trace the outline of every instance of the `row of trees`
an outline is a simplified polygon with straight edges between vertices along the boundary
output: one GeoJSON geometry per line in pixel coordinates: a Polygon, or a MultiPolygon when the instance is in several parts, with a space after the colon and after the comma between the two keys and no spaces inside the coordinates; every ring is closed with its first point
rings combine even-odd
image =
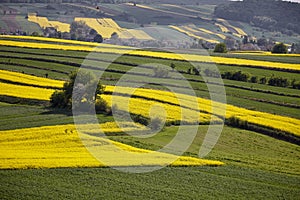
{"type": "MultiPolygon", "coordinates": [[[[288,49],[286,45],[282,43],[277,43],[279,44],[276,44],[272,47],[271,52],[273,53],[284,54],[288,53],[288,49]]],[[[228,52],[227,47],[228,46],[224,43],[219,43],[215,46],[214,51],[216,53],[226,53],[228,52]]],[[[297,45],[293,44],[295,48],[295,46],[297,45]]]]}
{"type": "Polygon", "coordinates": [[[248,73],[245,73],[241,71],[236,71],[238,72],[226,72],[222,74],[222,78],[232,80],[247,82],[258,83],[263,84],[267,84],[271,86],[284,87],[291,87],[295,89],[300,89],[300,81],[296,81],[294,78],[291,82],[289,79],[280,77],[272,76],[269,78],[265,77],[261,77],[260,79],[256,76],[252,76],[248,73]]]}
{"type": "MultiPolygon", "coordinates": [[[[208,77],[220,78],[221,77],[224,79],[234,80],[238,81],[256,83],[263,84],[267,84],[271,86],[284,87],[291,87],[295,89],[300,89],[300,81],[294,80],[296,79],[290,80],[286,78],[278,77],[274,76],[274,75],[269,78],[265,77],[260,78],[256,76],[251,76],[251,74],[240,71],[232,72],[231,71],[225,72],[221,74],[218,71],[209,69],[210,68],[206,68],[203,72],[204,75],[208,77]]],[[[187,74],[196,75],[200,75],[201,71],[202,71],[201,68],[192,67],[187,69],[187,74]]]]}

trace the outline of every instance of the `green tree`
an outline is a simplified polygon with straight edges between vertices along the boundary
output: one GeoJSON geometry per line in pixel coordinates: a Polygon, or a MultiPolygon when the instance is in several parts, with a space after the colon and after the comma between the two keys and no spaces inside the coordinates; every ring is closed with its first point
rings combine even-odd
{"type": "Polygon", "coordinates": [[[216,45],[214,51],[214,52],[219,53],[226,53],[227,52],[227,48],[225,43],[220,43],[216,45]]]}
{"type": "Polygon", "coordinates": [[[171,63],[170,66],[172,69],[173,72],[175,68],[176,67],[174,63],[171,63]]]}
{"type": "Polygon", "coordinates": [[[71,73],[69,77],[70,80],[65,83],[62,90],[58,90],[53,93],[50,99],[51,106],[58,108],[64,108],[71,109],[73,105],[73,107],[77,108],[79,107],[84,108],[88,111],[95,108],[97,112],[109,111],[107,104],[100,96],[104,91],[104,88],[98,80],[90,73],[82,71],[81,73],[75,72],[71,73]],[[97,85],[95,93],[93,93],[93,89],[95,85],[97,85]],[[72,93],[75,88],[74,95],[72,93]],[[76,85],[74,84],[76,79],[76,85]]]}
{"type": "Polygon", "coordinates": [[[272,49],[271,52],[274,53],[283,53],[283,54],[287,53],[287,46],[282,43],[277,43],[279,44],[275,44],[272,49]]]}
{"type": "Polygon", "coordinates": [[[250,82],[255,83],[259,82],[258,81],[257,76],[252,76],[250,80],[250,82]]]}

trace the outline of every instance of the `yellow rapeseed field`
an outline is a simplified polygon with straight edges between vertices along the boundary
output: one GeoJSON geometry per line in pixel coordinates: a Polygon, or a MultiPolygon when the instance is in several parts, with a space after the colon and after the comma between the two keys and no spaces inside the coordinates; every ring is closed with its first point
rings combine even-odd
{"type": "Polygon", "coordinates": [[[164,52],[160,52],[137,50],[132,50],[120,48],[120,46],[111,45],[110,49],[106,44],[99,44],[97,48],[94,48],[90,46],[74,46],[70,45],[50,44],[30,42],[13,41],[5,40],[0,40],[1,41],[0,45],[8,46],[25,47],[33,48],[52,49],[87,51],[92,51],[106,53],[126,54],[142,56],[149,56],[151,57],[162,58],[180,60],[185,60],[199,62],[204,62],[220,64],[224,64],[246,66],[250,66],[272,68],[283,69],[300,70],[300,64],[283,63],[277,62],[262,61],[245,59],[237,58],[229,58],[214,56],[199,55],[189,54],[177,54],[164,52]]]}
{"type": "MultiPolygon", "coordinates": [[[[114,48],[129,49],[133,49],[133,47],[116,45],[107,44],[101,43],[101,44],[94,42],[90,42],[71,40],[62,39],[52,38],[43,37],[25,36],[7,35],[0,35],[0,38],[7,39],[11,38],[14,39],[19,39],[32,40],[32,42],[37,41],[51,42],[54,42],[58,44],[73,44],[80,45],[85,47],[86,46],[95,47],[99,46],[109,48],[114,48]]],[[[79,48],[78,50],[80,50],[79,48]]]]}
{"type": "MultiPolygon", "coordinates": [[[[168,165],[170,160],[176,160],[170,165],[175,166],[197,166],[210,165],[217,166],[225,164],[218,161],[207,160],[183,156],[178,158],[173,155],[159,152],[153,152],[148,150],[137,148],[124,144],[96,136],[99,125],[78,125],[83,127],[86,134],[78,134],[74,125],[59,125],[55,126],[48,126],[4,131],[0,131],[1,142],[0,143],[0,169],[16,169],[39,168],[77,167],[103,167],[106,163],[110,166],[139,166],[156,165],[161,166],[168,165]],[[88,145],[90,151],[95,155],[95,150],[99,153],[105,162],[102,162],[93,157],[83,144],[88,145]],[[89,131],[93,132],[93,135],[87,135],[89,131]]],[[[103,124],[103,132],[110,131],[109,124],[103,124]]]]}
{"type": "Polygon", "coordinates": [[[15,97],[32,99],[41,100],[49,100],[51,96],[54,92],[56,90],[52,89],[40,88],[36,87],[26,86],[10,84],[0,82],[0,95],[3,95],[15,97]]]}
{"type": "Polygon", "coordinates": [[[217,21],[224,24],[225,26],[230,27],[233,29],[237,32],[236,36],[240,36],[240,37],[248,34],[244,32],[241,28],[231,25],[228,21],[224,19],[218,18],[217,21]]]}
{"type": "Polygon", "coordinates": [[[109,18],[98,18],[100,19],[92,18],[75,18],[75,21],[81,21],[85,22],[88,26],[94,29],[104,38],[111,38],[112,33],[117,33],[120,39],[131,39],[133,38],[143,40],[152,40],[153,38],[143,31],[142,30],[128,29],[124,29],[119,26],[115,21],[109,18]]]}
{"type": "Polygon", "coordinates": [[[221,24],[217,23],[214,24],[219,27],[223,33],[227,33],[230,32],[228,28],[221,24]]]}
{"type": "Polygon", "coordinates": [[[154,39],[143,31],[141,30],[132,29],[128,29],[126,30],[125,30],[121,32],[120,33],[119,38],[125,39],[129,39],[134,38],[142,40],[150,40],[154,39]]]}
{"type": "Polygon", "coordinates": [[[21,73],[3,70],[0,70],[0,79],[14,82],[23,83],[31,85],[47,87],[51,87],[62,88],[64,83],[64,81],[50,79],[41,77],[33,76],[21,73]]]}
{"type": "Polygon", "coordinates": [[[182,28],[177,26],[171,25],[169,27],[174,29],[175,30],[176,30],[189,36],[197,39],[206,41],[212,43],[219,43],[219,41],[209,39],[196,35],[193,33],[191,32],[197,32],[197,31],[187,26],[182,27],[182,28]]]}
{"type": "Polygon", "coordinates": [[[208,34],[215,35],[224,40],[226,37],[225,35],[219,33],[215,33],[209,30],[203,28],[199,28],[199,30],[203,32],[208,34]]]}
{"type": "MultiPolygon", "coordinates": [[[[183,108],[177,105],[171,105],[167,103],[163,103],[152,100],[148,100],[141,98],[131,98],[122,96],[114,95],[115,96],[107,95],[101,95],[102,98],[107,101],[110,106],[117,105],[118,110],[127,111],[134,114],[141,115],[148,118],[157,117],[162,119],[166,119],[167,122],[171,122],[182,121],[188,123],[194,124],[200,122],[205,123],[209,123],[211,120],[211,115],[206,113],[200,112],[196,110],[192,110],[187,108],[183,108]],[[129,103],[129,107],[128,105],[127,101],[129,103]]],[[[217,121],[221,121],[216,117],[212,117],[212,120],[217,121]]]]}
{"type": "Polygon", "coordinates": [[[70,24],[64,23],[57,21],[48,21],[47,17],[40,17],[36,16],[36,13],[29,13],[28,16],[28,21],[33,22],[39,24],[40,27],[44,29],[44,28],[49,27],[53,27],[57,29],[57,31],[64,32],[70,32],[70,24]]]}
{"type": "Polygon", "coordinates": [[[269,52],[261,51],[235,51],[233,52],[229,52],[232,54],[250,55],[254,55],[269,56],[283,56],[287,57],[285,56],[292,57],[299,57],[300,55],[300,54],[290,54],[292,53],[286,54],[278,54],[269,52]]]}
{"type": "Polygon", "coordinates": [[[87,23],[86,24],[86,25],[95,30],[104,38],[110,38],[111,36],[114,32],[118,34],[122,31],[120,27],[116,27],[116,25],[114,24],[111,25],[110,22],[112,21],[106,21],[106,19],[88,18],[78,18],[78,17],[73,20],[77,22],[80,21],[87,23]]]}

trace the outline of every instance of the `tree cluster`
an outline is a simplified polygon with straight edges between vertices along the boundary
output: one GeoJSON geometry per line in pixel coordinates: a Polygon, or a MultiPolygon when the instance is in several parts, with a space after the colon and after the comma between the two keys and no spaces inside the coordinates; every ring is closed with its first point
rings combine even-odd
{"type": "Polygon", "coordinates": [[[222,74],[222,78],[233,80],[247,82],[249,80],[250,76],[248,73],[243,73],[242,71],[238,71],[236,72],[226,72],[222,74]]]}
{"type": "Polygon", "coordinates": [[[97,31],[93,29],[92,29],[88,26],[82,21],[77,21],[79,22],[73,21],[70,27],[71,40],[89,41],[93,41],[95,42],[102,43],[103,41],[103,39],[101,35],[97,33],[97,31]]]}
{"type": "Polygon", "coordinates": [[[95,109],[97,113],[98,112],[104,112],[109,113],[110,111],[107,104],[100,96],[104,91],[104,87],[101,84],[92,74],[87,72],[82,72],[78,73],[74,72],[69,75],[70,80],[66,82],[61,90],[56,90],[52,95],[50,99],[51,106],[57,108],[71,109],[72,107],[78,109],[80,108],[83,112],[89,112],[95,109]],[[96,85],[96,92],[92,88],[96,85]],[[76,85],[74,84],[76,79],[76,85]]]}

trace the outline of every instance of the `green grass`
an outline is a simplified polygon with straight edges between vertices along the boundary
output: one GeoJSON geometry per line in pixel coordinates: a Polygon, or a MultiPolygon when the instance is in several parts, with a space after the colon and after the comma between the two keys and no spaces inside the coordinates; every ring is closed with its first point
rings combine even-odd
{"type": "Polygon", "coordinates": [[[218,167],[220,168],[203,167],[181,168],[165,168],[155,172],[143,174],[134,174],[122,173],[109,168],[68,169],[28,170],[10,170],[0,171],[1,182],[2,181],[0,190],[2,199],[239,199],[243,198],[248,199],[297,199],[299,192],[299,179],[298,177],[232,166],[218,167]]]}
{"type": "MultiPolygon", "coordinates": [[[[300,171],[298,167],[300,163],[299,157],[300,149],[298,145],[291,144],[287,142],[278,140],[270,137],[253,132],[225,126],[219,139],[216,145],[206,158],[209,159],[219,160],[226,163],[226,165],[233,165],[261,170],[297,175],[300,175],[300,171]]],[[[127,136],[111,136],[110,139],[129,144],[134,146],[141,147],[153,150],[157,150],[170,142],[178,131],[178,127],[167,127],[165,130],[152,137],[146,139],[127,136]]],[[[198,129],[198,133],[193,143],[184,155],[198,157],[199,149],[207,132],[208,126],[206,125],[201,125],[198,129]]],[[[191,126],[184,126],[183,129],[188,132],[191,126]]]]}
{"type": "MultiPolygon", "coordinates": [[[[71,112],[62,110],[57,110],[49,108],[45,108],[44,106],[34,106],[26,105],[12,104],[4,103],[0,102],[0,130],[9,130],[13,129],[26,128],[44,126],[56,125],[67,124],[73,124],[74,122],[73,117],[71,112]]],[[[103,115],[98,115],[98,119],[99,123],[102,123],[113,120],[114,118],[103,115]]]]}

